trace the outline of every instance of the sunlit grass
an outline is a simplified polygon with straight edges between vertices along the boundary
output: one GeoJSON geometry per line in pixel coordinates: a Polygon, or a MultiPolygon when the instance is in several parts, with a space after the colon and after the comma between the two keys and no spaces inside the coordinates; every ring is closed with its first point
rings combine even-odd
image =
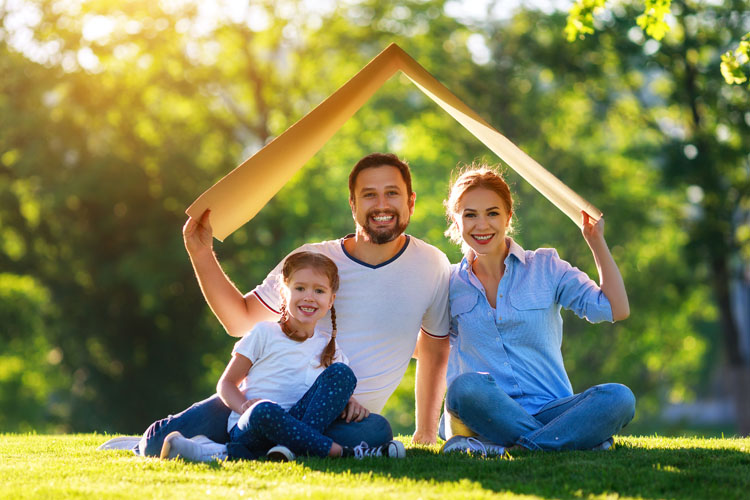
{"type": "Polygon", "coordinates": [[[337,498],[472,498],[499,497],[550,498],[744,498],[750,486],[750,439],[726,439],[631,437],[618,438],[616,449],[604,452],[578,452],[550,453],[515,451],[512,459],[484,459],[462,455],[438,455],[438,447],[413,446],[405,436],[408,457],[404,460],[370,459],[365,461],[304,458],[285,464],[256,461],[201,464],[140,458],[123,451],[97,451],[96,447],[109,437],[87,433],[82,435],[0,435],[0,476],[3,480],[2,498],[337,498]]]}

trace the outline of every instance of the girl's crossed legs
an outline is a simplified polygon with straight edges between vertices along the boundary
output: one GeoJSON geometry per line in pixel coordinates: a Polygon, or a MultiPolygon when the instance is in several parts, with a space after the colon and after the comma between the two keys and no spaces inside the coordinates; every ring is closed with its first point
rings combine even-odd
{"type": "Polygon", "coordinates": [[[582,450],[591,449],[613,436],[633,418],[635,410],[635,399],[629,388],[620,384],[603,384],[592,387],[581,393],[552,401],[532,416],[500,388],[489,374],[477,373],[463,373],[452,382],[446,394],[445,438],[449,439],[463,425],[487,441],[505,446],[519,444],[531,450],[582,450]]]}
{"type": "Polygon", "coordinates": [[[305,395],[288,411],[268,400],[261,400],[247,410],[230,432],[230,442],[226,444],[229,458],[242,459],[255,459],[261,457],[273,446],[279,444],[288,447],[294,454],[327,457],[334,440],[321,434],[333,421],[337,419],[346,406],[356,386],[356,378],[350,368],[342,363],[334,363],[321,373],[305,395]]]}

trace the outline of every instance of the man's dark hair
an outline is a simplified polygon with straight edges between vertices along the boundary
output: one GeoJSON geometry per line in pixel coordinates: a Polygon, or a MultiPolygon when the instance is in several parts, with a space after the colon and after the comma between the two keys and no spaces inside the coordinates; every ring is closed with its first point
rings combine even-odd
{"type": "Polygon", "coordinates": [[[399,159],[395,154],[387,153],[372,153],[359,160],[350,173],[349,178],[349,185],[350,199],[354,201],[354,192],[356,180],[360,172],[365,169],[378,167],[386,165],[395,167],[399,170],[406,185],[408,198],[412,197],[412,185],[410,169],[407,163],[399,159]]]}

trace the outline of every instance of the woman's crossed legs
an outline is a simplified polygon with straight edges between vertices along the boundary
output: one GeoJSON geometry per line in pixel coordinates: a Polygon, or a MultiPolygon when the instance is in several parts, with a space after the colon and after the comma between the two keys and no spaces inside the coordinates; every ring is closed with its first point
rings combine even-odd
{"type": "Polygon", "coordinates": [[[632,420],[635,410],[635,399],[629,388],[620,384],[603,384],[592,387],[581,393],[552,401],[532,416],[500,388],[489,374],[477,373],[465,373],[456,378],[451,384],[446,395],[445,438],[465,432],[457,429],[464,426],[487,441],[505,446],[519,444],[533,450],[582,450],[591,449],[607,440],[632,420]]]}

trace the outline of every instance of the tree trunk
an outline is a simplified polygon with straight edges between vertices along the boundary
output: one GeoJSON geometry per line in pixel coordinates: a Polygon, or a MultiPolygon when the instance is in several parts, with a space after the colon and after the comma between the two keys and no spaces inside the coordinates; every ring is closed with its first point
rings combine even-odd
{"type": "Polygon", "coordinates": [[[726,360],[727,360],[729,391],[734,403],[736,415],[738,431],[742,436],[750,436],[750,364],[743,354],[740,344],[740,333],[732,306],[731,294],[730,289],[732,281],[725,259],[717,258],[712,261],[713,281],[713,286],[719,308],[719,316],[726,360]]]}
{"type": "Polygon", "coordinates": [[[731,385],[730,389],[735,403],[738,431],[741,436],[750,436],[750,366],[744,365],[730,367],[728,380],[731,385]]]}

